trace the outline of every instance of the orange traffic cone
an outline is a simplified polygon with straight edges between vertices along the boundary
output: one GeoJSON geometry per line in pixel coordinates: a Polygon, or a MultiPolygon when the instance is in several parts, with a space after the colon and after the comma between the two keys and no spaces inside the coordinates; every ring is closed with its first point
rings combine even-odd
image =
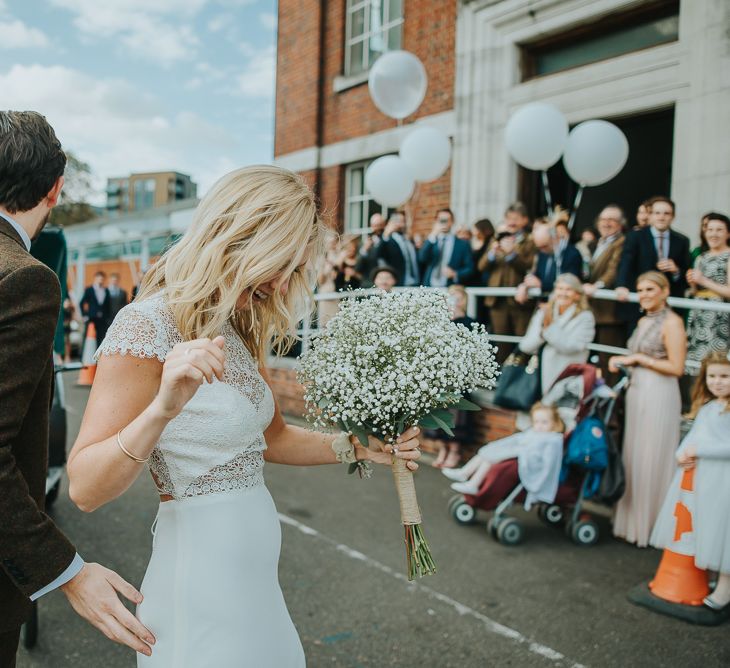
{"type": "Polygon", "coordinates": [[[91,386],[95,377],[96,365],[94,358],[97,349],[96,342],[96,334],[94,322],[89,322],[88,325],[82,353],[82,362],[83,366],[80,372],[77,385],[84,386],[91,386]]]}
{"type": "Polygon", "coordinates": [[[680,496],[676,504],[674,514],[676,521],[672,545],[666,548],[654,579],[649,584],[649,588],[655,596],[671,602],[694,606],[702,605],[703,598],[710,593],[708,584],[706,571],[697,568],[694,563],[695,541],[691,510],[695,467],[684,471],[680,485],[680,496]]]}
{"type": "Polygon", "coordinates": [[[653,580],[647,584],[641,584],[631,590],[628,597],[630,601],[659,613],[679,618],[692,623],[704,625],[715,625],[724,621],[726,615],[703,606],[703,598],[709,594],[709,589],[706,571],[696,567],[694,560],[696,549],[692,514],[695,468],[685,470],[680,480],[680,489],[674,512],[675,521],[675,529],[671,544],[665,549],[659,566],[653,580]]]}

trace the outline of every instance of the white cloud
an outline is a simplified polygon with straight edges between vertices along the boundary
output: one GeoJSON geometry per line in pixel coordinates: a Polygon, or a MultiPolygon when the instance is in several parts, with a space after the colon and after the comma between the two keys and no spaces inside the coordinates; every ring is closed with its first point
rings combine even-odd
{"type": "Polygon", "coordinates": [[[275,89],[276,61],[276,50],[274,45],[264,48],[251,54],[250,59],[243,73],[237,77],[238,91],[246,96],[258,98],[273,98],[275,89]]]}
{"type": "Polygon", "coordinates": [[[209,0],[90,0],[49,0],[52,4],[75,14],[74,24],[83,35],[93,38],[118,38],[122,46],[134,55],[159,62],[164,65],[192,58],[200,42],[191,27],[186,22],[201,10],[209,0]]]}
{"type": "MultiPolygon", "coordinates": [[[[49,46],[49,40],[45,34],[39,29],[29,27],[19,19],[0,22],[0,49],[37,48],[43,48],[49,46]]],[[[0,1],[0,13],[4,8],[0,1]]]]}
{"type": "Polygon", "coordinates": [[[138,171],[173,169],[192,174],[203,193],[226,170],[244,160],[237,137],[226,129],[208,122],[196,113],[185,111],[168,114],[158,99],[142,92],[124,81],[112,79],[98,80],[78,71],[60,66],[44,67],[15,65],[7,73],[0,73],[0,108],[35,109],[46,116],[65,147],[90,164],[98,180],[97,187],[102,188],[107,177],[138,171]]]}
{"type": "Polygon", "coordinates": [[[207,27],[210,32],[215,33],[219,32],[230,25],[234,20],[233,16],[228,13],[222,13],[224,14],[219,14],[211,18],[208,22],[207,27]]]}
{"type": "Polygon", "coordinates": [[[262,25],[267,29],[272,30],[276,30],[278,22],[278,18],[276,14],[272,13],[267,12],[259,14],[259,20],[262,25]]]}

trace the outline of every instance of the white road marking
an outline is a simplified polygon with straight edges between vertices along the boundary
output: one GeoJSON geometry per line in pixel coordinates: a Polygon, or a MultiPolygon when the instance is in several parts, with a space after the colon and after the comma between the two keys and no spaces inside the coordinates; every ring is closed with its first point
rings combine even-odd
{"type": "Polygon", "coordinates": [[[360,561],[404,583],[411,591],[418,590],[443,603],[453,608],[461,615],[470,616],[482,622],[487,631],[506,638],[519,644],[526,645],[529,651],[555,662],[568,661],[572,668],[586,668],[581,664],[573,662],[561,653],[545,645],[533,641],[516,630],[501,624],[472,608],[419,582],[409,581],[405,575],[370,557],[346,545],[342,544],[312,528],[294,519],[279,513],[279,517],[281,522],[297,529],[306,535],[315,537],[333,546],[337,550],[352,559],[360,561]]]}

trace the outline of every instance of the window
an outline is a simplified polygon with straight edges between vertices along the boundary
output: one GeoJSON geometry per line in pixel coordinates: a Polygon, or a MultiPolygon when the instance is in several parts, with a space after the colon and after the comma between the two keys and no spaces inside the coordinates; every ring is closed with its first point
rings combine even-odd
{"type": "Polygon", "coordinates": [[[678,40],[679,14],[679,4],[677,0],[658,0],[640,6],[634,10],[606,17],[584,26],[532,43],[522,45],[522,81],[543,76],[678,40]]]}
{"type": "Polygon", "coordinates": [[[154,207],[154,199],[156,184],[155,179],[142,179],[134,182],[134,204],[135,210],[140,210],[152,208],[154,207]]]}
{"type": "Polygon", "coordinates": [[[365,171],[372,161],[368,161],[347,165],[345,175],[345,212],[344,233],[349,234],[366,234],[369,230],[369,219],[373,214],[380,213],[387,218],[391,210],[376,202],[365,189],[365,171]]]}
{"type": "Polygon", "coordinates": [[[377,58],[386,51],[400,49],[403,18],[403,0],[347,0],[346,34],[345,45],[345,76],[353,76],[368,71],[377,58]]]}

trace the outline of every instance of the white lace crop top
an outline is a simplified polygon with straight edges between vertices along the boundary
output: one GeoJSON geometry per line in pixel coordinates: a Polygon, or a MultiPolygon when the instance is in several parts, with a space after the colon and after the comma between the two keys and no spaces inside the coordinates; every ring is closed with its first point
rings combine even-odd
{"type": "MultiPolygon", "coordinates": [[[[255,361],[231,326],[224,327],[226,360],[223,381],[214,380],[212,384],[203,384],[177,417],[168,423],[150,457],[149,465],[161,494],[167,494],[176,499],[248,488],[263,484],[263,452],[266,448],[263,433],[273,418],[274,404],[270,389],[260,374],[255,361]]],[[[162,294],[126,306],[118,313],[96,355],[127,354],[143,358],[157,358],[163,363],[168,352],[183,340],[162,294]]]]}

